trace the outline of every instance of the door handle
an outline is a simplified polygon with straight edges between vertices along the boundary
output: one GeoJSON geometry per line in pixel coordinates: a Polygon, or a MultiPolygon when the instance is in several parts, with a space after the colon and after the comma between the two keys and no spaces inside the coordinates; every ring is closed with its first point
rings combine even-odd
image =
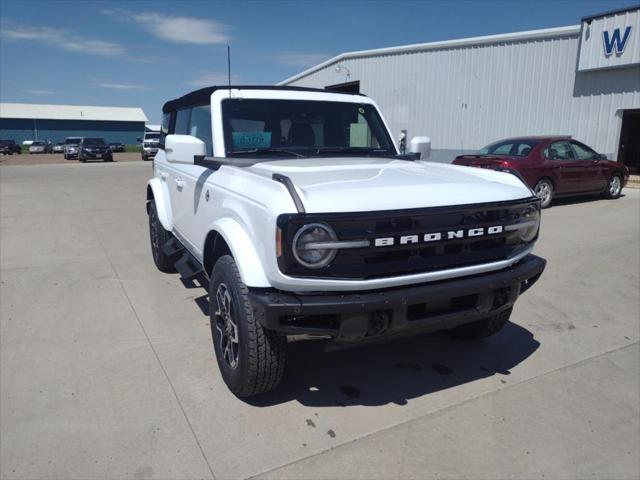
{"type": "Polygon", "coordinates": [[[168,174],[165,172],[161,172],[160,174],[160,178],[164,181],[168,178],[168,174]]]}
{"type": "Polygon", "coordinates": [[[178,189],[181,190],[185,185],[185,181],[181,179],[176,179],[175,182],[178,189]]]}

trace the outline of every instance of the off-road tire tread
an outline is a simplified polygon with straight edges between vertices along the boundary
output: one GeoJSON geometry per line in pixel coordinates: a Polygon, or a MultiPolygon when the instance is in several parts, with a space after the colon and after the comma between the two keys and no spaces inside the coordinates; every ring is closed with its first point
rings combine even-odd
{"type": "MultiPolygon", "coordinates": [[[[219,259],[214,267],[214,272],[218,269],[224,269],[232,276],[232,280],[240,293],[237,300],[244,314],[237,321],[246,321],[246,325],[249,363],[247,367],[247,373],[244,384],[232,392],[239,397],[249,397],[270,391],[277,387],[281,381],[284,373],[286,353],[286,337],[279,336],[276,332],[263,328],[257,319],[249,300],[248,289],[242,280],[235,261],[230,255],[225,255],[219,259]]],[[[216,295],[213,291],[209,295],[216,295]]],[[[215,272],[212,278],[216,277],[215,272]]]]}
{"type": "Polygon", "coordinates": [[[164,229],[158,218],[156,204],[155,206],[155,201],[151,200],[149,206],[149,219],[151,223],[152,211],[153,209],[155,221],[157,222],[157,226],[159,246],[158,258],[152,253],[152,257],[157,268],[161,271],[167,273],[171,273],[175,272],[175,259],[167,255],[162,251],[162,247],[171,237],[171,233],[164,229]]]}
{"type": "Polygon", "coordinates": [[[449,335],[454,338],[465,340],[470,340],[481,339],[493,335],[502,329],[509,319],[512,312],[513,307],[509,307],[509,308],[490,317],[466,324],[461,325],[446,332],[449,335]]]}

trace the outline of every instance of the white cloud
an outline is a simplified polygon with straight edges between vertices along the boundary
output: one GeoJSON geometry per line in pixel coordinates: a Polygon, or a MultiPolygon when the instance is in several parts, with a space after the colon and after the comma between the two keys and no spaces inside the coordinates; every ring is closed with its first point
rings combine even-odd
{"type": "Polygon", "coordinates": [[[34,95],[53,95],[57,93],[53,91],[40,89],[23,89],[22,91],[29,94],[34,95]]]}
{"type": "Polygon", "coordinates": [[[310,67],[318,64],[332,57],[331,55],[318,53],[304,53],[282,52],[275,55],[264,57],[283,65],[297,67],[310,67]]]}
{"type": "MultiPolygon", "coordinates": [[[[215,72],[205,72],[200,75],[192,80],[184,83],[186,85],[201,88],[216,85],[227,85],[229,81],[227,73],[215,72]]],[[[238,76],[233,74],[231,76],[231,84],[237,84],[238,80],[238,76]]]]}
{"type": "Polygon", "coordinates": [[[48,45],[66,50],[101,56],[115,56],[120,55],[125,52],[122,46],[114,42],[93,39],[83,38],[73,34],[66,30],[47,27],[40,27],[25,25],[20,26],[6,26],[1,29],[2,36],[8,39],[18,41],[32,41],[44,43],[48,45]]]}
{"type": "Polygon", "coordinates": [[[142,85],[121,83],[105,82],[97,82],[93,84],[101,88],[117,90],[139,90],[137,91],[146,90],[150,90],[151,88],[147,86],[142,85]]]}
{"type": "Polygon", "coordinates": [[[214,20],[191,17],[185,17],[165,15],[149,12],[139,13],[129,14],[131,19],[140,24],[155,36],[166,41],[181,43],[204,44],[223,44],[229,41],[229,36],[227,35],[228,27],[221,23],[214,20]]]}

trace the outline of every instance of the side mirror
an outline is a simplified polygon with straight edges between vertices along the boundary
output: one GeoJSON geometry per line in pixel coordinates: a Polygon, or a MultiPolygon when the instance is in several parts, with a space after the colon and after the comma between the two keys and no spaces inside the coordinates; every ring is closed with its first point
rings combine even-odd
{"type": "Polygon", "coordinates": [[[597,160],[608,160],[607,156],[605,155],[607,154],[597,154],[596,157],[597,160]]]}
{"type": "Polygon", "coordinates": [[[420,160],[427,160],[430,156],[431,150],[431,146],[430,137],[421,136],[419,137],[413,137],[410,142],[409,152],[414,153],[420,154],[420,160]]]}
{"type": "Polygon", "coordinates": [[[138,143],[141,143],[142,141],[141,137],[137,137],[137,139],[136,139],[138,143]]]}
{"type": "Polygon", "coordinates": [[[202,140],[190,135],[175,135],[167,135],[165,139],[165,146],[164,150],[168,161],[173,163],[194,164],[194,156],[206,156],[206,145],[202,140]]]}

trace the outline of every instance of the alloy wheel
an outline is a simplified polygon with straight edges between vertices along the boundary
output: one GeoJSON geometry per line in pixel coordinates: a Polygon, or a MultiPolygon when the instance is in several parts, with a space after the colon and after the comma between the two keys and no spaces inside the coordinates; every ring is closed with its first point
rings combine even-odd
{"type": "Polygon", "coordinates": [[[216,292],[216,303],[217,309],[215,313],[215,327],[218,332],[220,351],[224,361],[231,369],[235,369],[238,365],[239,347],[238,330],[237,325],[233,317],[232,300],[228,287],[224,283],[220,283],[216,292]]]}
{"type": "Polygon", "coordinates": [[[155,258],[158,258],[159,250],[160,246],[159,245],[159,241],[157,220],[155,212],[155,209],[152,208],[150,211],[150,232],[152,248],[153,254],[155,258]]]}
{"type": "Polygon", "coordinates": [[[551,194],[551,187],[547,182],[543,181],[536,186],[535,191],[536,196],[540,199],[543,205],[549,201],[551,194]]]}
{"type": "Polygon", "coordinates": [[[619,195],[621,188],[621,183],[620,178],[616,175],[614,175],[611,179],[609,183],[609,187],[608,188],[610,196],[615,197],[619,195]]]}

